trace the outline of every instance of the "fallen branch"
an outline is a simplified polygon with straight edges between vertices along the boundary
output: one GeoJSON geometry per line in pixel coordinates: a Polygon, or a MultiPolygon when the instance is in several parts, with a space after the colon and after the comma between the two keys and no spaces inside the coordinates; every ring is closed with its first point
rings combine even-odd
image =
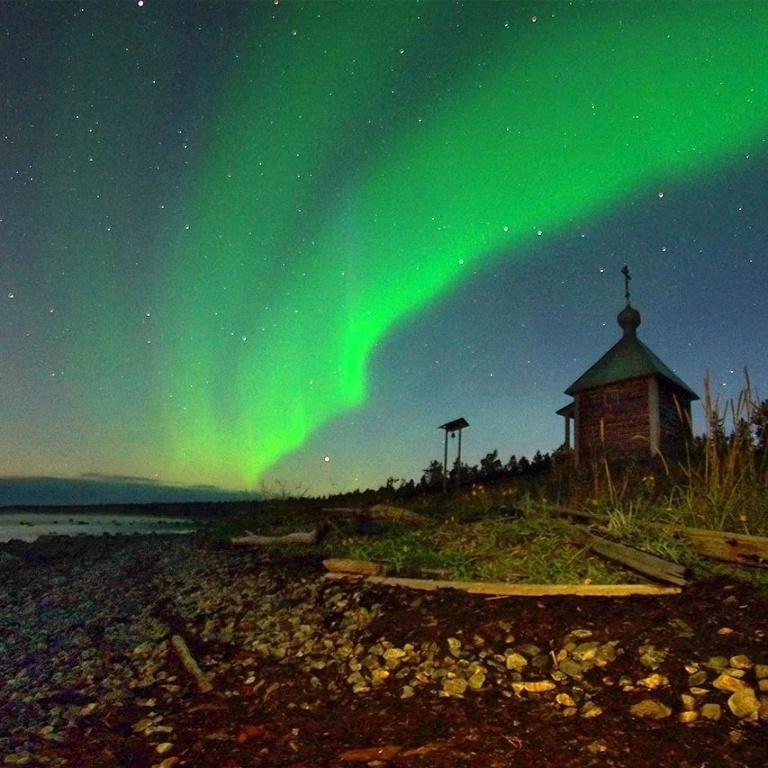
{"type": "Polygon", "coordinates": [[[196,681],[198,688],[201,693],[207,693],[213,690],[213,686],[209,679],[201,669],[192,655],[184,639],[179,635],[173,635],[171,639],[171,643],[178,654],[185,668],[196,681]]]}
{"type": "Polygon", "coordinates": [[[441,589],[454,589],[472,594],[476,594],[501,597],[508,596],[534,597],[555,596],[594,596],[617,597],[636,595],[669,595],[680,594],[682,590],[678,587],[663,586],[648,584],[622,584],[614,585],[579,584],[571,585],[495,583],[489,582],[465,582],[377,576],[362,576],[345,573],[327,573],[324,578],[332,579],[358,578],[374,584],[405,587],[418,590],[431,591],[441,589]]]}
{"type": "Polygon", "coordinates": [[[680,565],[630,547],[596,536],[581,526],[562,523],[563,528],[569,538],[588,547],[592,551],[606,558],[619,563],[643,575],[658,580],[682,586],[687,583],[685,576],[685,568],[680,565]]]}

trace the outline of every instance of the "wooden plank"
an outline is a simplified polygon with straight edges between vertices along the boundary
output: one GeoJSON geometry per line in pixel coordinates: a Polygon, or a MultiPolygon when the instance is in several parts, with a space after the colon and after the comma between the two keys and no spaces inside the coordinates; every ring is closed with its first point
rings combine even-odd
{"type": "Polygon", "coordinates": [[[442,589],[454,589],[472,594],[503,597],[587,596],[592,597],[619,597],[639,595],[673,595],[680,594],[682,590],[678,587],[665,586],[649,584],[623,584],[613,585],[583,584],[520,584],[500,582],[467,582],[376,576],[361,576],[339,573],[326,573],[325,579],[360,579],[370,583],[391,586],[398,586],[416,590],[431,591],[442,589]]]}
{"type": "Polygon", "coordinates": [[[364,561],[340,558],[330,558],[323,560],[323,565],[329,572],[365,575],[381,575],[384,571],[384,566],[368,561],[364,561]]]}
{"type": "Polygon", "coordinates": [[[684,567],[666,560],[630,547],[598,537],[590,532],[585,527],[561,523],[563,528],[569,538],[588,547],[593,551],[606,558],[619,563],[643,575],[662,581],[683,586],[687,583],[684,567]]]}

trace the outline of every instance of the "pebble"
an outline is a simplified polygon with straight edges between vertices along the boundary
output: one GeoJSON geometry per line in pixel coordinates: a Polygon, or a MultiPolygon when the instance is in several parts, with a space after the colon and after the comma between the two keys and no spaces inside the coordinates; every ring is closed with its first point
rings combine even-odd
{"type": "Polygon", "coordinates": [[[468,686],[468,682],[461,678],[448,678],[443,681],[442,690],[443,694],[449,696],[462,696],[465,692],[468,686]]]}
{"type": "Polygon", "coordinates": [[[727,703],[730,710],[737,718],[750,722],[757,721],[760,704],[753,690],[748,686],[733,693],[729,698],[727,703]]]}
{"type": "Polygon", "coordinates": [[[647,699],[632,706],[630,709],[631,714],[637,717],[648,719],[654,719],[658,720],[668,717],[672,714],[672,709],[664,703],[651,699],[647,699]]]}
{"type": "Polygon", "coordinates": [[[507,670],[523,671],[528,665],[528,660],[526,657],[519,653],[511,651],[507,654],[505,660],[507,670]]]}
{"type": "Polygon", "coordinates": [[[740,679],[731,675],[726,673],[722,673],[713,681],[712,685],[719,690],[731,692],[735,692],[746,688],[746,684],[740,679]]]}
{"type": "Polygon", "coordinates": [[[722,708],[719,704],[713,703],[704,703],[701,708],[701,716],[706,719],[716,721],[722,717],[722,708]]]}

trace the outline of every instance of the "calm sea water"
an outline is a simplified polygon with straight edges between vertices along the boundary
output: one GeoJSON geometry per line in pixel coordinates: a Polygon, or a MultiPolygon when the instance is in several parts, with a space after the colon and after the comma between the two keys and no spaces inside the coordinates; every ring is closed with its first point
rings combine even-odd
{"type": "Polygon", "coordinates": [[[15,510],[0,511],[0,542],[7,542],[15,539],[30,542],[44,535],[71,536],[99,536],[103,534],[121,535],[159,533],[163,534],[180,533],[190,533],[195,530],[195,521],[179,518],[161,518],[137,515],[83,514],[27,512],[15,510]]]}

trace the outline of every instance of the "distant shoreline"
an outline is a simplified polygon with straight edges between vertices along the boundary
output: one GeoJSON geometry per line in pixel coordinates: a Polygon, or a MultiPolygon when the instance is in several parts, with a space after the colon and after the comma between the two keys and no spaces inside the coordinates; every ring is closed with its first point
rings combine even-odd
{"type": "Polygon", "coordinates": [[[57,509],[50,508],[43,512],[26,509],[0,514],[0,544],[16,540],[30,542],[49,536],[65,538],[84,536],[118,535],[123,534],[137,535],[161,533],[174,534],[191,533],[205,527],[205,523],[190,516],[167,515],[129,514],[94,508],[87,513],[75,512],[71,508],[57,509]]]}
{"type": "Polygon", "coordinates": [[[0,517],[9,514],[41,514],[54,516],[69,515],[98,515],[167,517],[209,520],[213,517],[240,512],[244,506],[242,502],[161,502],[157,503],[99,504],[77,505],[14,505],[0,506],[0,517]]]}

